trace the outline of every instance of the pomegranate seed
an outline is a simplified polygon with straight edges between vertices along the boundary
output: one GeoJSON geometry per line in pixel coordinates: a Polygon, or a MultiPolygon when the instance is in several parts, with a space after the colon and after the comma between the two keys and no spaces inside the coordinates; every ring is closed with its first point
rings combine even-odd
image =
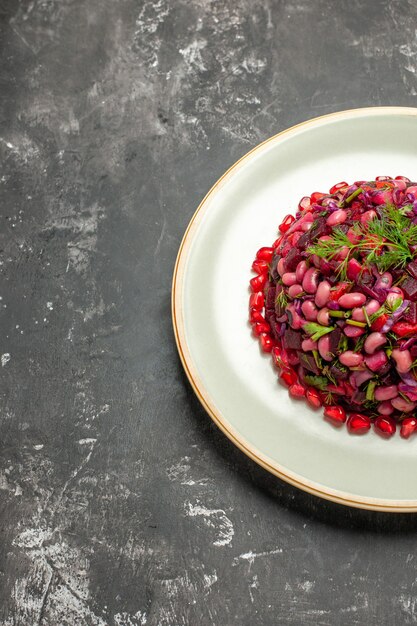
{"type": "Polygon", "coordinates": [[[272,351],[272,356],[274,365],[280,369],[287,370],[291,371],[289,367],[288,355],[287,355],[286,351],[281,349],[277,344],[272,351]]]}
{"type": "Polygon", "coordinates": [[[312,388],[308,388],[306,392],[306,399],[309,405],[314,408],[318,408],[322,406],[322,404],[319,392],[316,389],[312,388]]]}
{"type": "Polygon", "coordinates": [[[250,280],[250,285],[253,292],[257,292],[262,290],[267,282],[267,278],[266,274],[259,274],[250,280]]]}
{"type": "Polygon", "coordinates": [[[255,309],[259,310],[263,309],[264,305],[264,295],[262,291],[258,291],[260,292],[252,293],[250,296],[249,301],[249,305],[250,309],[255,309]]]}
{"type": "Polygon", "coordinates": [[[304,196],[300,201],[298,205],[298,210],[300,211],[311,210],[310,199],[310,197],[308,196],[304,196]]]}
{"type": "Polygon", "coordinates": [[[408,439],[412,433],[413,434],[417,429],[417,419],[413,417],[407,417],[402,421],[401,426],[400,433],[401,437],[408,439]]]}
{"type": "Polygon", "coordinates": [[[343,424],[346,420],[346,412],[341,406],[333,405],[331,406],[326,406],[324,410],[324,416],[328,419],[332,421],[337,424],[343,424]]]}
{"type": "Polygon", "coordinates": [[[261,322],[253,324],[253,330],[255,335],[259,337],[260,337],[261,334],[265,333],[269,333],[271,329],[269,323],[265,322],[261,322]]]}
{"type": "Polygon", "coordinates": [[[288,216],[285,216],[280,226],[279,225],[279,230],[282,234],[283,233],[287,232],[290,227],[295,220],[294,216],[290,214],[286,215],[288,216]]]}
{"type": "Polygon", "coordinates": [[[369,431],[371,426],[371,422],[369,417],[365,415],[357,413],[352,413],[349,417],[347,421],[347,427],[349,432],[353,434],[364,434],[369,431]]]}
{"type": "Polygon", "coordinates": [[[382,176],[377,176],[375,177],[375,181],[387,181],[392,180],[392,178],[388,176],[384,176],[380,175],[382,176]]]}
{"type": "Polygon", "coordinates": [[[273,246],[274,250],[278,250],[277,249],[281,243],[282,241],[282,236],[280,237],[274,242],[272,248],[273,246]]]}
{"type": "Polygon", "coordinates": [[[293,385],[297,382],[297,375],[295,371],[290,369],[283,369],[280,374],[279,376],[280,380],[281,380],[289,387],[293,385]]]}
{"type": "Polygon", "coordinates": [[[306,392],[305,388],[299,383],[293,383],[289,388],[289,393],[292,397],[297,398],[302,398],[305,396],[306,392]]]}
{"type": "Polygon", "coordinates": [[[267,353],[271,352],[274,346],[274,344],[273,340],[269,334],[265,333],[262,333],[259,338],[262,350],[267,353]]]}
{"type": "Polygon", "coordinates": [[[375,420],[374,424],[374,428],[377,433],[386,438],[390,437],[395,434],[396,428],[396,423],[392,417],[386,416],[378,416],[375,420]]]}
{"type": "Polygon", "coordinates": [[[256,272],[256,274],[267,274],[269,269],[269,264],[265,261],[256,259],[252,264],[252,270],[256,272]]]}
{"type": "Polygon", "coordinates": [[[271,247],[261,247],[256,254],[256,259],[265,261],[269,263],[272,259],[274,252],[273,248],[271,247]]]}
{"type": "Polygon", "coordinates": [[[318,203],[318,201],[326,195],[326,194],[319,192],[313,192],[310,197],[311,204],[318,203]]]}
{"type": "Polygon", "coordinates": [[[332,186],[329,191],[330,194],[334,194],[335,193],[341,189],[348,187],[348,183],[344,182],[340,182],[332,186]]]}
{"type": "Polygon", "coordinates": [[[261,314],[259,310],[255,309],[251,309],[250,312],[249,317],[249,321],[251,324],[260,323],[265,323],[265,319],[263,315],[261,314]]]}

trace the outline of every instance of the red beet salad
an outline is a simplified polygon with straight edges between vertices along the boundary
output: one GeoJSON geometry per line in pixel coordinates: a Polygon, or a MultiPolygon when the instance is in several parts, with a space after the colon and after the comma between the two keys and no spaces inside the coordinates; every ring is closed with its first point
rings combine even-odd
{"type": "Polygon", "coordinates": [[[252,268],[257,275],[250,280],[250,322],[263,351],[270,353],[279,371],[279,377],[293,398],[303,398],[314,408],[324,407],[324,417],[336,425],[346,424],[350,433],[363,435],[373,427],[380,436],[391,437],[399,427],[401,437],[407,438],[417,430],[417,184],[402,176],[394,178],[380,176],[374,181],[358,181],[352,185],[342,182],[333,186],[328,193],[316,193],[301,199],[295,216],[287,215],[279,227],[279,237],[271,247],[263,247],[257,253],[252,268]]]}

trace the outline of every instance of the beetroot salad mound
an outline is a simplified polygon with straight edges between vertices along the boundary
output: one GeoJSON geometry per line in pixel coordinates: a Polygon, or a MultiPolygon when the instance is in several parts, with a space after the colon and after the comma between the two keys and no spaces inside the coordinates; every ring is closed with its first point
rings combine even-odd
{"type": "Polygon", "coordinates": [[[287,215],[279,227],[279,237],[271,247],[263,247],[257,253],[251,269],[257,274],[250,281],[249,320],[264,352],[271,353],[274,364],[280,369],[279,377],[294,398],[304,398],[314,408],[324,407],[324,417],[337,426],[346,422],[349,433],[364,434],[372,428],[383,437],[391,437],[399,425],[401,437],[408,438],[417,428],[417,184],[402,176],[394,178],[380,176],[374,181],[357,181],[352,186],[343,181],[333,186],[327,194],[317,192],[301,199],[295,216],[287,215]]]}

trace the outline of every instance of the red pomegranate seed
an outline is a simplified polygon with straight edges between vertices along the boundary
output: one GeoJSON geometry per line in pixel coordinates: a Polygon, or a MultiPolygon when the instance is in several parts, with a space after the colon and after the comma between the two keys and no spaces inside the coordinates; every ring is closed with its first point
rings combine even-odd
{"type": "Polygon", "coordinates": [[[293,371],[295,370],[287,369],[283,369],[280,374],[279,376],[280,380],[281,380],[289,387],[293,385],[298,381],[296,372],[293,371]]]}
{"type": "Polygon", "coordinates": [[[290,227],[295,220],[294,216],[290,214],[289,214],[284,217],[284,218],[280,226],[279,225],[279,230],[282,234],[283,233],[287,232],[290,227]]]}
{"type": "Polygon", "coordinates": [[[417,429],[417,419],[413,417],[408,417],[403,420],[401,424],[400,433],[401,437],[408,439],[412,433],[413,434],[417,429]]]}
{"type": "Polygon", "coordinates": [[[306,395],[306,391],[304,387],[299,383],[293,383],[289,388],[289,394],[294,398],[302,398],[306,395]]]}
{"type": "Polygon", "coordinates": [[[259,260],[263,260],[269,263],[272,259],[274,252],[273,248],[271,247],[261,247],[256,254],[256,259],[259,260]]]}
{"type": "Polygon", "coordinates": [[[357,413],[351,413],[347,421],[347,427],[349,432],[353,434],[364,434],[370,430],[371,426],[371,422],[369,417],[365,415],[357,413]]]}
{"type": "Polygon", "coordinates": [[[265,322],[259,322],[261,323],[257,323],[253,324],[253,330],[255,335],[259,337],[263,334],[265,333],[269,333],[271,329],[269,323],[265,322]]]}
{"type": "Polygon", "coordinates": [[[277,345],[275,345],[272,351],[272,356],[274,365],[280,369],[292,371],[289,367],[289,364],[287,352],[277,345]]]}
{"type": "Polygon", "coordinates": [[[273,340],[269,334],[265,333],[262,333],[259,338],[262,350],[267,353],[271,352],[274,346],[274,344],[273,340]]]}
{"type": "Polygon", "coordinates": [[[298,210],[300,211],[304,211],[310,209],[311,209],[310,197],[308,196],[304,196],[300,201],[298,205],[298,210]]]}
{"type": "Polygon", "coordinates": [[[395,434],[396,428],[396,423],[392,417],[386,416],[378,416],[375,420],[374,424],[374,428],[377,433],[386,438],[390,437],[395,434]]]}
{"type": "Polygon", "coordinates": [[[324,416],[329,419],[335,423],[340,424],[344,423],[346,420],[346,412],[341,406],[333,405],[331,406],[326,406],[324,410],[324,416]]]}
{"type": "Polygon", "coordinates": [[[252,264],[252,270],[258,274],[267,274],[269,269],[269,264],[265,261],[256,259],[252,264]]]}
{"type": "Polygon", "coordinates": [[[343,181],[332,186],[329,191],[330,194],[334,194],[335,193],[341,189],[348,187],[348,183],[347,183],[343,181]]]}
{"type": "Polygon", "coordinates": [[[282,241],[282,236],[280,237],[274,242],[272,248],[273,246],[274,250],[278,250],[277,249],[281,243],[282,241]]]}
{"type": "Polygon", "coordinates": [[[267,275],[265,274],[258,274],[260,275],[256,276],[249,281],[252,291],[255,292],[261,291],[264,287],[267,281],[267,275]]]}
{"type": "Polygon", "coordinates": [[[319,192],[313,192],[310,197],[311,204],[318,203],[318,201],[326,195],[326,194],[319,192]]]}
{"type": "Polygon", "coordinates": [[[318,408],[322,406],[322,404],[319,392],[316,389],[312,388],[308,388],[305,395],[306,395],[306,399],[308,403],[309,404],[314,408],[318,408]]]}
{"type": "Polygon", "coordinates": [[[265,319],[264,317],[259,310],[255,309],[251,309],[250,312],[249,317],[249,321],[251,324],[260,323],[265,323],[265,319]]]}
{"type": "Polygon", "coordinates": [[[392,178],[388,176],[384,176],[380,175],[382,176],[377,176],[375,177],[375,181],[387,181],[392,180],[392,178]]]}
{"type": "Polygon", "coordinates": [[[250,309],[254,308],[252,309],[262,310],[264,306],[264,295],[262,291],[258,291],[260,292],[252,293],[250,296],[249,301],[249,305],[250,309]]]}

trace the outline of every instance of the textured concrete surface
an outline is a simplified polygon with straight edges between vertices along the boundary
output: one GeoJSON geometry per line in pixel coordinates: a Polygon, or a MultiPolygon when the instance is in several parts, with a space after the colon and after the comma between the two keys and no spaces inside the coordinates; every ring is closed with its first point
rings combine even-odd
{"type": "Polygon", "coordinates": [[[59,625],[114,626],[390,625],[417,623],[417,518],[353,511],[314,499],[267,475],[231,445],[203,412],[182,373],[171,330],[170,289],[173,265],[182,234],[200,199],[222,172],[257,142],[303,119],[350,107],[387,104],[415,105],[417,89],[417,4],[405,1],[215,0],[3,0],[0,4],[0,327],[0,625],[5,626],[59,625]]]}

